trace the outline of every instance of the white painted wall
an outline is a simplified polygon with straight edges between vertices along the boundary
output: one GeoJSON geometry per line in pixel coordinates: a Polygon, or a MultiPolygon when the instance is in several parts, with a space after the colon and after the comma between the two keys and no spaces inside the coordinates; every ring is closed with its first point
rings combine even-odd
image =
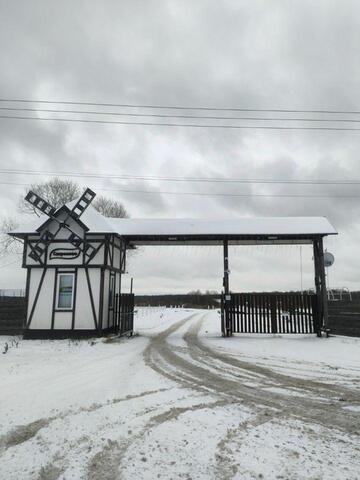
{"type": "MultiPolygon", "coordinates": [[[[75,329],[94,329],[95,327],[92,309],[91,302],[85,270],[79,268],[77,278],[77,288],[75,312],[75,329]]],[[[95,311],[98,317],[99,303],[100,269],[92,269],[89,276],[91,285],[92,292],[94,299],[95,311]]]]}
{"type": "Polygon", "coordinates": [[[57,311],[59,312],[55,312],[54,321],[54,330],[70,330],[72,325],[72,312],[70,311],[57,311]]]}
{"type": "MultiPolygon", "coordinates": [[[[36,305],[29,329],[50,329],[51,325],[53,298],[55,276],[55,272],[52,268],[46,271],[46,272],[36,305]]],[[[33,268],[31,273],[29,289],[28,319],[34,303],[36,294],[43,270],[42,268],[33,268]]]]}

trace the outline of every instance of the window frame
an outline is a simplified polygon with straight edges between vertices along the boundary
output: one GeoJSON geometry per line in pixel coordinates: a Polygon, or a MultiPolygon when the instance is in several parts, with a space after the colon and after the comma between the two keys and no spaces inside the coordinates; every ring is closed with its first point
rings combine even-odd
{"type": "Polygon", "coordinates": [[[69,311],[67,312],[73,311],[74,306],[75,288],[75,279],[76,275],[75,272],[57,272],[57,276],[56,281],[57,284],[56,289],[56,293],[55,310],[64,312],[69,311]],[[71,302],[71,306],[69,307],[63,307],[59,306],[60,292],[60,277],[63,276],[67,276],[65,275],[73,277],[72,278],[72,283],[71,302]]]}

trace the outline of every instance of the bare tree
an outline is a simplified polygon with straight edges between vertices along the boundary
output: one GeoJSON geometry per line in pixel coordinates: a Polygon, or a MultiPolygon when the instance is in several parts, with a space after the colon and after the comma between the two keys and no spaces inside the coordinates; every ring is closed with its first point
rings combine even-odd
{"type": "MultiPolygon", "coordinates": [[[[48,181],[31,185],[29,188],[43,198],[56,208],[59,208],[63,205],[75,199],[81,195],[82,191],[78,184],[70,180],[63,180],[56,177],[48,181]]],[[[107,217],[122,218],[128,216],[124,206],[119,202],[115,200],[107,198],[103,196],[97,196],[91,205],[103,215],[107,217]]],[[[22,197],[19,203],[19,208],[22,213],[29,213],[39,215],[38,211],[22,197]]]]}
{"type": "MultiPolygon", "coordinates": [[[[78,184],[70,180],[63,180],[56,177],[45,182],[30,185],[30,189],[43,198],[56,208],[58,208],[80,196],[81,190],[78,184]]],[[[38,211],[22,197],[19,203],[19,208],[22,213],[29,213],[39,215],[38,211]]]]}
{"type": "Polygon", "coordinates": [[[105,217],[120,218],[124,218],[128,217],[126,210],[123,205],[119,202],[115,200],[107,198],[103,196],[98,196],[100,197],[96,197],[93,203],[94,208],[105,217]]]}
{"type": "Polygon", "coordinates": [[[13,238],[6,233],[15,229],[18,225],[17,220],[7,217],[0,219],[0,257],[9,254],[17,253],[21,253],[22,248],[22,244],[21,240],[13,238]]]}

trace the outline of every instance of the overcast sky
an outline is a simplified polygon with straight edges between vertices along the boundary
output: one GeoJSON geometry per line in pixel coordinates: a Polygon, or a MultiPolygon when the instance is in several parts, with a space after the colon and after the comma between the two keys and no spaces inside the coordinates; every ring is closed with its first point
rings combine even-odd
{"type": "MultiPolygon", "coordinates": [[[[60,2],[0,0],[0,98],[10,98],[130,104],[173,105],[260,109],[360,110],[360,5],[358,1],[305,0],[291,1],[194,0],[64,1],[60,2]]],[[[241,178],[341,180],[360,179],[360,132],[334,131],[256,130],[93,124],[0,119],[0,168],[46,171],[140,175],[241,178]]],[[[234,218],[243,216],[326,215],[340,233],[326,245],[337,257],[330,272],[330,286],[360,289],[359,222],[360,198],[335,198],[341,195],[360,195],[360,186],[275,185],[130,181],[91,179],[79,183],[122,201],[132,217],[209,217],[234,218]],[[237,197],[174,195],[159,192],[196,192],[205,193],[330,195],[334,198],[237,197]],[[118,189],[151,191],[155,193],[124,193],[118,189]]],[[[134,275],[137,292],[186,292],[195,288],[221,290],[222,260],[220,249],[213,247],[158,247],[140,250],[129,264],[129,276],[134,275]]],[[[300,288],[300,247],[241,247],[230,250],[231,288],[236,291],[251,289],[300,288]]],[[[4,185],[5,182],[23,184],[41,180],[49,177],[0,173],[1,215],[17,215],[18,198],[26,188],[22,185],[4,185]]],[[[14,257],[0,258],[0,288],[17,288],[24,285],[24,275],[14,257]]],[[[313,287],[311,248],[303,248],[303,288],[313,287]]],[[[248,126],[250,121],[236,122],[248,126]]]]}

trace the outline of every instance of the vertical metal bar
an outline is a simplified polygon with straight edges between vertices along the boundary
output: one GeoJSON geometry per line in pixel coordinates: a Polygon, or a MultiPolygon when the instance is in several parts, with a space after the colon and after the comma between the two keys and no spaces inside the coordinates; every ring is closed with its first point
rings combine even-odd
{"type": "Polygon", "coordinates": [[[221,327],[222,335],[225,336],[226,334],[225,324],[224,305],[224,295],[222,292],[221,297],[221,327]]]}
{"type": "Polygon", "coordinates": [[[254,303],[255,303],[254,294],[250,294],[251,302],[251,332],[253,333],[255,332],[254,319],[254,312],[255,308],[254,303]]]}
{"type": "Polygon", "coordinates": [[[268,294],[266,294],[266,331],[267,333],[271,333],[272,329],[271,331],[270,311],[270,295],[268,294]]]}
{"type": "Polygon", "coordinates": [[[323,316],[322,321],[322,325],[319,325],[319,329],[326,329],[328,325],[328,300],[327,295],[326,280],[324,260],[323,239],[324,238],[320,237],[319,242],[319,264],[321,285],[322,307],[323,316]]]}
{"type": "Polygon", "coordinates": [[[271,323],[271,327],[270,329],[271,333],[277,333],[277,311],[276,313],[277,307],[277,295],[274,294],[274,295],[269,296],[270,300],[270,313],[271,323]]]}
{"type": "Polygon", "coordinates": [[[300,307],[301,325],[301,329],[302,333],[305,333],[304,316],[304,302],[305,304],[304,298],[304,294],[302,293],[300,297],[300,307]]]}
{"type": "Polygon", "coordinates": [[[262,309],[263,301],[263,294],[259,294],[258,310],[259,320],[259,333],[263,333],[263,321],[262,317],[263,307],[262,309]]]}
{"type": "Polygon", "coordinates": [[[319,308],[318,304],[318,300],[315,296],[314,306],[315,304],[315,313],[313,310],[313,306],[310,295],[308,298],[307,306],[308,318],[307,324],[308,322],[308,333],[316,333],[317,331],[317,327],[318,323],[320,320],[320,313],[316,310],[319,308]]]}
{"type": "Polygon", "coordinates": [[[240,332],[243,333],[244,331],[244,322],[245,324],[244,315],[244,296],[243,294],[239,294],[240,311],[240,332]]]}
{"type": "Polygon", "coordinates": [[[240,323],[239,319],[240,313],[240,306],[239,299],[240,301],[240,296],[238,293],[236,296],[236,304],[237,320],[237,331],[239,334],[240,328],[240,323]]]}
{"type": "Polygon", "coordinates": [[[281,295],[277,295],[278,314],[280,321],[281,325],[281,329],[282,333],[287,333],[287,326],[284,315],[282,314],[284,306],[283,299],[281,295]]]}
{"type": "Polygon", "coordinates": [[[223,240],[223,250],[224,272],[224,293],[225,297],[224,302],[224,316],[225,322],[226,336],[231,336],[232,334],[230,321],[229,302],[229,273],[228,250],[228,240],[223,240]]]}
{"type": "Polygon", "coordinates": [[[255,302],[254,306],[255,322],[255,332],[258,333],[259,333],[259,307],[260,295],[257,293],[255,293],[254,296],[255,302]]]}
{"type": "Polygon", "coordinates": [[[248,333],[249,329],[249,296],[248,294],[244,294],[244,310],[245,314],[244,319],[244,332],[247,333],[248,333]]]}
{"type": "Polygon", "coordinates": [[[256,333],[259,333],[259,294],[255,294],[254,296],[255,302],[255,329],[256,333]]]}
{"type": "Polygon", "coordinates": [[[321,271],[320,262],[320,248],[319,239],[314,239],[313,242],[314,264],[315,276],[315,285],[317,301],[316,317],[313,317],[313,322],[314,330],[316,330],[317,335],[321,337],[321,333],[319,330],[323,322],[322,320],[323,316],[323,304],[321,284],[321,278],[320,269],[321,271]]]}
{"type": "Polygon", "coordinates": [[[289,333],[296,333],[296,331],[294,331],[294,313],[293,315],[294,309],[294,299],[292,294],[290,292],[288,295],[287,293],[288,305],[288,309],[290,324],[289,333]]]}
{"type": "Polygon", "coordinates": [[[299,311],[300,311],[299,306],[299,297],[301,296],[295,293],[294,295],[295,311],[294,309],[295,317],[295,332],[298,333],[302,333],[301,326],[299,311]]]}

